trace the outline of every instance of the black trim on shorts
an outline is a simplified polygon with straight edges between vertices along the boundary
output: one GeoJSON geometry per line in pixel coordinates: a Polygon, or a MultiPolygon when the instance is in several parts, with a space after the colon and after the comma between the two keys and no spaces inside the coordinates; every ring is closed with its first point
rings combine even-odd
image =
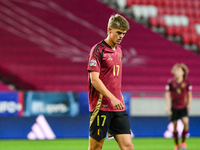
{"type": "Polygon", "coordinates": [[[187,108],[179,109],[172,108],[171,110],[171,114],[169,120],[171,121],[175,121],[184,117],[188,117],[188,112],[187,108]]]}
{"type": "MultiPolygon", "coordinates": [[[[131,134],[129,119],[127,114],[126,111],[118,112],[117,112],[99,111],[95,119],[89,128],[89,133],[90,137],[94,138],[95,139],[102,139],[106,137],[107,133],[113,136],[119,134],[131,134]]],[[[90,114],[90,118],[92,114],[92,112],[91,111],[90,114]]]]}

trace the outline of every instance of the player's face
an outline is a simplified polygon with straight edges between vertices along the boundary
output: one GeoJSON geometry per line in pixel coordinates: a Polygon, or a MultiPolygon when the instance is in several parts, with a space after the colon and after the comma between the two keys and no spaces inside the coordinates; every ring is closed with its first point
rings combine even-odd
{"type": "Polygon", "coordinates": [[[179,68],[176,68],[175,73],[175,77],[178,78],[183,77],[184,73],[183,69],[181,67],[177,67],[179,68]]]}
{"type": "Polygon", "coordinates": [[[126,33],[126,31],[119,29],[113,29],[109,28],[110,37],[113,43],[116,44],[120,44],[122,40],[126,33]]]}

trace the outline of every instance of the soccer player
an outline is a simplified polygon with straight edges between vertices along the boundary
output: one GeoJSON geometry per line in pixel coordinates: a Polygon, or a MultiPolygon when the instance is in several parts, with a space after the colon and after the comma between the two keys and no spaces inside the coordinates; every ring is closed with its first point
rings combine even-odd
{"type": "Polygon", "coordinates": [[[187,133],[188,133],[189,125],[188,111],[190,110],[190,105],[192,98],[192,87],[189,82],[186,78],[188,73],[188,67],[184,64],[178,64],[178,63],[173,66],[171,71],[174,76],[174,78],[170,79],[167,85],[166,86],[166,92],[165,96],[166,102],[166,112],[169,113],[169,102],[171,97],[171,111],[170,120],[173,122],[174,126],[174,130],[173,135],[175,142],[176,146],[175,144],[174,150],[179,150],[179,149],[181,146],[182,150],[186,150],[186,146],[187,148],[185,141],[187,133]],[[184,125],[184,128],[182,134],[182,140],[180,147],[179,145],[178,139],[177,124],[177,120],[180,119],[181,119],[184,125]]]}
{"type": "Polygon", "coordinates": [[[90,52],[89,60],[87,69],[89,73],[88,79],[89,89],[89,108],[90,116],[89,139],[89,150],[101,150],[107,133],[107,131],[109,136],[113,136],[117,142],[121,150],[134,150],[131,138],[130,124],[129,121],[128,116],[126,113],[125,106],[122,95],[121,90],[122,66],[122,49],[120,45],[119,45],[126,33],[129,28],[129,24],[127,20],[122,16],[117,14],[111,16],[108,21],[107,34],[108,34],[107,38],[93,46],[90,52]]]}

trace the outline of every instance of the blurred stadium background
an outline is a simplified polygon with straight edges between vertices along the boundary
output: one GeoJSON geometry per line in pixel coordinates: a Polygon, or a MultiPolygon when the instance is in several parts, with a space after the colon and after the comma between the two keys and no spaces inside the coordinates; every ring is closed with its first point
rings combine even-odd
{"type": "MultiPolygon", "coordinates": [[[[112,14],[119,13],[125,16],[129,22],[131,27],[121,44],[123,48],[123,72],[122,89],[130,119],[132,131],[135,137],[163,137],[164,135],[168,138],[172,136],[172,129],[164,110],[165,106],[164,96],[166,81],[173,76],[170,73],[171,67],[176,63],[184,63],[188,66],[190,71],[188,78],[193,86],[193,95],[192,110],[190,113],[190,137],[200,137],[200,68],[200,0],[84,0],[0,0],[0,114],[0,139],[44,139],[67,138],[87,138],[88,134],[89,118],[87,92],[87,61],[89,52],[92,46],[103,39],[107,37],[107,21],[112,14]]],[[[180,123],[179,127],[181,130],[182,126],[180,123]]]]}

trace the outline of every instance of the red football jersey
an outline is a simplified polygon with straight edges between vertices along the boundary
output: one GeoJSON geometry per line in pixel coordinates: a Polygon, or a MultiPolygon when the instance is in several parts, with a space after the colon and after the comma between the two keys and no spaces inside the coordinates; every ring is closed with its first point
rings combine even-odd
{"type": "MultiPolygon", "coordinates": [[[[116,44],[116,49],[114,50],[104,41],[102,41],[93,46],[90,52],[89,60],[87,69],[89,73],[93,71],[98,72],[100,73],[99,77],[109,91],[118,99],[124,104],[124,103],[121,91],[121,87],[122,69],[122,50],[120,46],[116,44]]],[[[116,110],[111,103],[109,99],[104,96],[99,92],[95,89],[95,88],[91,83],[89,75],[88,76],[89,96],[89,110],[90,112],[94,111],[95,108],[104,111],[110,111],[114,112],[119,111],[123,111],[126,109],[120,110],[116,110]]]]}
{"type": "Polygon", "coordinates": [[[182,82],[178,83],[177,82],[174,78],[172,80],[171,78],[166,86],[166,90],[171,92],[172,108],[178,109],[185,108],[186,106],[186,102],[188,94],[189,93],[187,92],[192,90],[192,86],[190,84],[188,80],[184,79],[182,82]]]}

